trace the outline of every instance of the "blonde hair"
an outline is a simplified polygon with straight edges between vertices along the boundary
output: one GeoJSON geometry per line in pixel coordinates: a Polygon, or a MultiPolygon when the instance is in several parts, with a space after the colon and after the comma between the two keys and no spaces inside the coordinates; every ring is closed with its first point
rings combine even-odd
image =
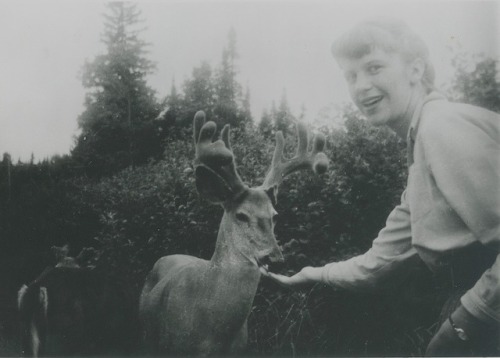
{"type": "Polygon", "coordinates": [[[336,59],[343,58],[350,59],[359,58],[368,54],[376,48],[389,52],[399,53],[405,61],[411,61],[417,58],[421,58],[425,65],[422,83],[428,93],[434,89],[435,74],[434,67],[430,60],[428,48],[421,38],[414,33],[405,23],[396,19],[378,18],[365,21],[359,24],[336,40],[332,45],[332,54],[336,59]]]}

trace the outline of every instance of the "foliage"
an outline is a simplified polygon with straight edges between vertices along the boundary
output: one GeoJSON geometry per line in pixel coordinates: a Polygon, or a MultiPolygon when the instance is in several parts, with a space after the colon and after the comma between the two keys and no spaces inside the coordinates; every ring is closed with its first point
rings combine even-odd
{"type": "Polygon", "coordinates": [[[168,155],[164,161],[134,169],[129,168],[110,178],[104,179],[95,185],[91,183],[81,188],[86,202],[91,204],[91,208],[99,217],[101,229],[95,239],[100,255],[97,264],[132,278],[137,289],[145,274],[159,257],[174,253],[190,253],[207,258],[211,241],[215,240],[216,220],[213,216],[217,211],[207,209],[201,205],[194,189],[193,175],[190,164],[191,147],[181,140],[167,145],[167,151],[176,155],[168,155]]]}
{"type": "Polygon", "coordinates": [[[286,95],[284,90],[277,110],[274,101],[270,111],[264,110],[260,121],[258,127],[262,134],[269,138],[273,135],[278,131],[280,131],[286,135],[294,132],[294,123],[298,120],[291,112],[286,95]]]}
{"type": "MultiPolygon", "coordinates": [[[[181,137],[166,143],[164,160],[142,166],[127,168],[110,177],[94,180],[83,177],[50,179],[52,174],[42,165],[28,168],[41,171],[35,180],[49,190],[43,196],[28,178],[22,178],[24,167],[14,166],[13,185],[23,185],[14,189],[12,205],[1,215],[14,225],[7,234],[11,237],[23,224],[18,221],[28,218],[30,224],[24,226],[37,232],[22,235],[36,239],[38,249],[69,239],[74,252],[85,246],[93,246],[99,255],[88,264],[126,276],[134,293],[138,293],[147,272],[161,255],[176,253],[185,253],[208,259],[212,254],[222,210],[198,198],[195,188],[191,164],[194,155],[191,141],[181,137]],[[47,213],[42,215],[31,210],[47,213]]],[[[346,111],[346,129],[326,131],[328,140],[326,152],[333,164],[324,178],[302,173],[294,174],[285,181],[280,189],[277,208],[280,217],[275,231],[286,259],[282,272],[291,274],[306,265],[319,265],[349,257],[366,249],[383,223],[383,218],[397,201],[404,184],[404,166],[402,146],[395,136],[369,126],[353,112],[346,111]]],[[[288,293],[264,281],[259,290],[250,319],[250,351],[255,354],[297,354],[302,355],[331,354],[368,354],[372,352],[392,352],[397,342],[384,345],[393,332],[392,325],[381,324],[380,316],[396,325],[397,317],[405,316],[410,330],[426,326],[420,321],[411,321],[415,305],[393,313],[389,309],[390,297],[408,302],[399,291],[389,295],[350,295],[317,288],[309,293],[288,293]],[[374,302],[380,307],[373,311],[374,302]],[[359,325],[367,329],[359,331],[359,325]]],[[[256,130],[234,129],[232,133],[232,142],[241,176],[250,186],[260,185],[271,159],[274,143],[256,130]]],[[[285,147],[289,157],[297,144],[295,136],[287,135],[285,147]]],[[[28,249],[29,241],[22,248],[28,249]]]]}
{"type": "MultiPolygon", "coordinates": [[[[331,164],[328,174],[321,178],[312,175],[296,174],[283,183],[278,200],[279,221],[275,231],[285,257],[284,274],[291,275],[305,266],[319,266],[348,258],[365,251],[381,228],[389,212],[398,202],[406,181],[406,168],[405,145],[391,132],[370,126],[350,107],[344,108],[345,128],[327,130],[327,151],[331,164]]],[[[396,286],[365,294],[342,292],[318,286],[307,292],[280,291],[276,286],[265,282],[260,287],[250,319],[253,354],[307,355],[369,355],[406,354],[410,351],[419,354],[430,336],[426,328],[433,324],[434,314],[431,281],[427,271],[422,268],[415,268],[414,279],[403,288],[396,286]],[[415,315],[415,310],[422,310],[428,314],[415,315]],[[398,317],[407,317],[403,323],[398,317]]],[[[293,139],[289,135],[287,147],[291,147],[293,139]]]]}
{"type": "Polygon", "coordinates": [[[456,101],[468,103],[489,109],[500,114],[500,79],[498,71],[498,60],[481,56],[474,56],[463,53],[456,53],[451,65],[455,68],[455,74],[451,84],[451,88],[448,90],[450,98],[456,101]]]}
{"type": "Polygon", "coordinates": [[[236,80],[237,71],[235,62],[238,57],[236,46],[236,33],[232,28],[228,35],[228,42],[227,47],[223,49],[221,65],[216,73],[214,84],[215,92],[215,98],[214,115],[213,119],[217,124],[222,125],[228,123],[233,127],[238,127],[241,125],[237,107],[236,99],[241,97],[241,86],[236,80]]]}
{"type": "Polygon", "coordinates": [[[275,131],[281,131],[285,134],[293,132],[293,123],[296,119],[292,114],[288,103],[285,91],[284,91],[281,98],[279,107],[276,112],[275,110],[273,114],[274,120],[274,127],[275,131]]]}
{"type": "Polygon", "coordinates": [[[274,131],[273,126],[273,121],[271,116],[268,110],[266,109],[265,108],[262,114],[261,119],[258,125],[258,129],[261,134],[267,138],[271,138],[274,131]]]}
{"type": "MultiPolygon", "coordinates": [[[[209,119],[232,124],[232,141],[240,175],[251,187],[261,184],[271,160],[276,130],[284,130],[287,156],[292,156],[296,139],[291,130],[294,120],[284,94],[278,107],[265,112],[257,128],[251,121],[249,90],[242,96],[241,86],[236,80],[236,45],[234,33],[230,33],[220,66],[214,70],[206,61],[197,66],[178,92],[175,83],[161,105],[165,109],[159,117],[154,95],[145,82],[145,76],[154,68],[145,56],[145,45],[131,28],[137,24],[139,14],[132,4],[111,3],[104,40],[109,52],[84,66],[83,81],[87,89],[86,108],[79,119],[82,133],[71,156],[57,157],[39,163],[13,164],[7,152],[0,164],[0,259],[13,267],[8,287],[15,303],[15,292],[20,284],[32,280],[48,261],[46,254],[51,246],[69,243],[74,255],[83,247],[92,247],[98,252],[87,264],[126,276],[132,291],[137,295],[147,273],[158,258],[168,254],[183,253],[209,259],[213,251],[222,210],[197,197],[193,175],[192,118],[197,110],[204,109],[209,119]]],[[[279,220],[275,231],[286,262],[276,270],[291,275],[307,265],[317,266],[351,257],[366,250],[381,228],[387,215],[398,201],[407,179],[405,145],[389,131],[372,127],[350,106],[345,106],[331,119],[337,126],[317,128],[327,136],[326,153],[332,165],[323,177],[302,173],[293,174],[280,187],[277,206],[279,220]]],[[[266,280],[260,285],[249,320],[249,353],[255,355],[421,355],[433,329],[440,305],[427,269],[417,266],[404,286],[384,287],[372,293],[351,293],[319,286],[300,292],[284,291],[266,280]]],[[[495,60],[482,59],[469,68],[467,57],[455,61],[456,76],[450,87],[451,97],[499,111],[499,87],[495,60]]],[[[0,350],[10,345],[0,335],[0,350]]]]}
{"type": "Polygon", "coordinates": [[[232,28],[228,35],[228,42],[222,53],[221,63],[214,70],[208,62],[204,61],[192,71],[191,78],[186,79],[182,85],[182,93],[178,93],[173,84],[171,92],[163,101],[164,113],[163,118],[178,127],[190,127],[194,114],[199,110],[204,110],[208,119],[217,123],[220,129],[224,124],[230,124],[233,129],[245,130],[253,125],[250,107],[250,93],[248,89],[243,93],[241,84],[237,80],[237,62],[238,56],[236,44],[236,33],[232,28]]]}
{"type": "MultiPolygon", "coordinates": [[[[397,200],[404,183],[404,163],[401,143],[391,133],[370,127],[354,113],[348,113],[347,129],[328,132],[329,141],[327,153],[333,164],[327,175],[321,178],[305,173],[295,174],[286,180],[280,190],[277,208],[280,216],[276,233],[286,259],[285,273],[295,272],[305,265],[319,265],[351,256],[364,250],[375,236],[383,221],[378,219],[388,213],[397,200]]],[[[138,292],[145,275],[159,257],[167,254],[185,253],[208,259],[212,254],[222,210],[198,198],[195,190],[191,163],[193,156],[192,144],[183,140],[169,142],[163,161],[134,169],[130,168],[96,183],[88,183],[81,188],[82,195],[80,199],[99,220],[100,228],[96,236],[95,245],[100,255],[95,265],[118,272],[131,278],[131,287],[138,292]]],[[[352,304],[342,304],[347,298],[333,296],[325,289],[316,294],[292,294],[281,292],[265,282],[259,290],[251,316],[251,348],[255,354],[308,354],[340,352],[363,352],[357,350],[361,339],[370,339],[374,346],[365,349],[380,349],[382,339],[387,339],[389,333],[378,327],[381,335],[374,337],[367,331],[359,338],[355,328],[364,316],[357,316],[357,310],[364,305],[363,315],[370,314],[370,303],[362,297],[355,295],[346,300],[352,304]],[[344,345],[331,345],[326,338],[326,333],[335,334],[351,343],[344,345]],[[334,304],[328,314],[334,317],[335,326],[320,313],[328,304],[330,298],[334,304]],[[339,325],[350,328],[342,337],[339,325]],[[344,310],[344,314],[339,314],[338,309],[344,310]],[[358,321],[352,322],[354,316],[358,321]]],[[[256,130],[234,129],[232,133],[232,142],[240,174],[250,186],[262,184],[275,144],[256,130]]],[[[287,155],[291,156],[297,141],[295,136],[287,135],[286,140],[287,155]]],[[[377,296],[381,305],[388,297],[377,296]]]]}
{"type": "Polygon", "coordinates": [[[435,309],[436,303],[428,271],[422,267],[417,267],[410,278],[409,284],[402,288],[394,286],[385,290],[363,293],[355,293],[333,289],[320,285],[299,291],[281,290],[267,281],[262,283],[254,302],[254,307],[249,318],[251,353],[256,355],[301,356],[422,356],[434,329],[433,323],[437,314],[435,309]]]}
{"type": "Polygon", "coordinates": [[[213,118],[213,109],[215,105],[215,92],[212,74],[212,67],[206,62],[202,62],[200,66],[193,69],[192,78],[185,81],[184,86],[184,101],[182,102],[184,109],[183,111],[182,122],[185,126],[191,126],[193,116],[199,109],[204,109],[208,118],[213,118]]]}
{"type": "Polygon", "coordinates": [[[158,157],[162,150],[159,131],[153,120],[158,112],[154,91],[146,84],[146,76],[154,71],[154,64],[146,58],[146,43],[139,38],[140,30],[136,29],[140,21],[140,12],[134,4],[121,2],[111,2],[107,4],[109,14],[105,14],[105,29],[102,40],[106,46],[107,53],[98,56],[91,62],[86,62],[83,68],[82,81],[84,87],[88,90],[85,100],[85,111],[78,117],[78,124],[82,131],[77,140],[73,153],[74,158],[85,166],[88,174],[94,175],[112,173],[125,167],[144,163],[151,157],[158,157]]]}

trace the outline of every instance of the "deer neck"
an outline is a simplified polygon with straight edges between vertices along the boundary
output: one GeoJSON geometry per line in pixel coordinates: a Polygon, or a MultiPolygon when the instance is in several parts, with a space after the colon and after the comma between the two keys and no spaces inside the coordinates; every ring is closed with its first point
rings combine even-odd
{"type": "Polygon", "coordinates": [[[255,286],[255,290],[260,278],[260,272],[254,257],[249,254],[248,250],[246,251],[244,247],[240,247],[234,242],[235,235],[240,235],[236,231],[232,222],[224,212],[219,229],[215,250],[211,260],[211,268],[217,272],[220,271],[221,275],[225,275],[229,279],[244,281],[251,287],[255,286]]]}

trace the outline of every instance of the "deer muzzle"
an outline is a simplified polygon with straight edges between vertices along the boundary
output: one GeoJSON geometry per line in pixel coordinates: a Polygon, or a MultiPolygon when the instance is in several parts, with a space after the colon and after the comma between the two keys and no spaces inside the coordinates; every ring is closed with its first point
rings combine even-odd
{"type": "Polygon", "coordinates": [[[273,265],[284,262],[284,258],[282,253],[278,246],[276,246],[271,249],[259,251],[257,259],[257,262],[260,268],[261,267],[269,268],[270,265],[273,265]]]}

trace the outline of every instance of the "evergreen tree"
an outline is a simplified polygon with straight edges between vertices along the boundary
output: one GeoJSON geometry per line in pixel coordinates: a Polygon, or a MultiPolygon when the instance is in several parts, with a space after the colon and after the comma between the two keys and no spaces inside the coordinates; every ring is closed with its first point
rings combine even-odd
{"type": "Polygon", "coordinates": [[[277,111],[275,111],[274,120],[274,127],[276,131],[282,131],[285,135],[288,133],[293,132],[293,124],[295,120],[294,116],[291,113],[290,107],[289,107],[285,90],[283,92],[279,107],[277,111]]]}
{"type": "Polygon", "coordinates": [[[150,157],[158,154],[161,150],[152,122],[158,112],[158,107],[154,91],[146,84],[146,76],[154,71],[155,65],[146,58],[148,44],[138,37],[143,29],[137,29],[140,22],[140,12],[135,4],[123,2],[111,2],[107,4],[108,12],[105,16],[105,29],[101,40],[106,46],[106,53],[98,56],[92,61],[84,64],[82,78],[83,87],[88,90],[85,99],[85,109],[78,119],[78,124],[82,131],[78,138],[73,154],[92,172],[99,174],[116,170],[130,165],[143,163],[150,157]]]}
{"type": "Polygon", "coordinates": [[[241,100],[242,92],[241,86],[237,80],[237,72],[235,63],[238,57],[236,46],[236,32],[232,27],[228,34],[228,42],[222,53],[222,60],[219,68],[216,74],[215,83],[215,95],[216,101],[214,111],[214,120],[220,125],[229,123],[233,128],[238,127],[244,129],[246,124],[243,119],[237,103],[241,100]]]}
{"type": "Polygon", "coordinates": [[[261,120],[260,121],[258,127],[259,132],[267,139],[271,138],[273,134],[273,120],[269,112],[265,109],[262,114],[261,120]]]}
{"type": "Polygon", "coordinates": [[[496,112],[500,114],[500,83],[497,66],[499,61],[491,58],[477,58],[477,56],[471,56],[464,53],[460,53],[455,55],[452,61],[452,65],[455,69],[455,75],[451,85],[450,96],[453,100],[472,104],[486,108],[496,112]]]}
{"type": "Polygon", "coordinates": [[[270,116],[272,120],[273,125],[274,127],[275,120],[277,113],[276,102],[273,100],[271,104],[270,116]]]}
{"type": "Polygon", "coordinates": [[[303,103],[301,107],[301,111],[299,117],[298,116],[299,121],[303,121],[306,117],[307,109],[304,103],[303,103]]]}
{"type": "MultiPolygon", "coordinates": [[[[11,189],[12,185],[11,178],[12,162],[11,155],[7,152],[6,151],[3,155],[3,159],[1,164],[2,170],[2,172],[0,178],[3,178],[5,174],[6,182],[5,184],[6,188],[6,195],[7,201],[10,201],[11,197],[11,189]]],[[[1,181],[0,184],[2,184],[1,181]]]]}
{"type": "Polygon", "coordinates": [[[182,124],[186,126],[191,126],[194,115],[198,110],[203,110],[207,115],[208,119],[212,119],[212,110],[214,107],[214,86],[212,76],[212,70],[210,65],[205,60],[200,66],[193,69],[192,78],[185,81],[183,86],[184,94],[182,120],[182,124]]]}
{"type": "Polygon", "coordinates": [[[169,127],[176,124],[179,119],[179,115],[182,105],[181,100],[182,102],[181,96],[178,94],[174,79],[173,79],[170,94],[166,98],[163,105],[164,109],[164,113],[160,119],[164,121],[166,126],[169,127]]]}
{"type": "Polygon", "coordinates": [[[240,116],[242,120],[247,126],[252,125],[253,127],[253,119],[251,111],[251,98],[250,89],[248,85],[247,85],[244,96],[242,102],[242,106],[240,116]]]}

